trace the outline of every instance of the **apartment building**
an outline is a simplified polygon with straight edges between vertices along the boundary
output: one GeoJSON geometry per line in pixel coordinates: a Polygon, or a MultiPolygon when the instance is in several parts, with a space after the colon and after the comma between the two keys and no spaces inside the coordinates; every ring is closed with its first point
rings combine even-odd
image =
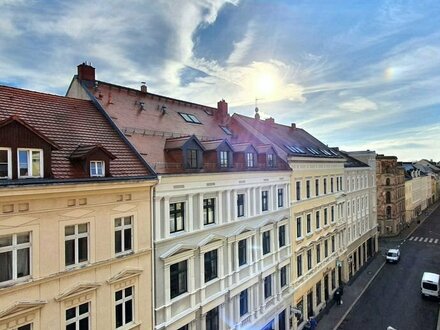
{"type": "Polygon", "coordinates": [[[393,156],[386,156],[382,154],[378,154],[376,157],[376,174],[377,196],[377,217],[380,235],[385,236],[390,236],[397,235],[405,225],[405,193],[404,170],[397,162],[397,157],[393,156]]]}
{"type": "Polygon", "coordinates": [[[373,151],[362,151],[350,152],[338,151],[346,160],[344,167],[344,175],[345,185],[344,190],[345,196],[343,217],[345,221],[345,226],[343,237],[341,260],[342,278],[344,282],[348,282],[365,263],[377,252],[378,248],[377,216],[376,211],[376,153],[373,151]]]}
{"type": "Polygon", "coordinates": [[[243,132],[232,127],[227,104],[223,99],[215,108],[151,93],[144,84],[137,90],[95,80],[95,70],[89,65],[81,64],[67,94],[91,100],[100,106],[159,175],[159,181],[153,197],[154,219],[155,329],[203,330],[226,329],[288,329],[292,296],[291,280],[290,193],[290,168],[270,143],[262,143],[258,139],[242,141],[238,138],[243,132]]]}
{"type": "Polygon", "coordinates": [[[296,316],[291,320],[291,324],[294,329],[303,327],[308,317],[318,314],[324,307],[339,283],[341,262],[339,258],[345,225],[343,215],[344,198],[343,194],[344,158],[336,151],[328,147],[301,128],[297,128],[295,124],[288,126],[277,124],[272,118],[260,120],[258,114],[253,118],[233,114],[233,128],[238,127],[248,132],[250,138],[258,139],[263,143],[272,143],[281,157],[288,163],[292,170],[291,181],[291,209],[292,229],[291,234],[292,262],[290,284],[295,290],[291,304],[296,316]]]}
{"type": "Polygon", "coordinates": [[[152,283],[151,192],[156,180],[155,174],[142,158],[111,125],[91,102],[0,86],[0,330],[85,329],[151,329],[153,325],[152,312],[152,283]]]}

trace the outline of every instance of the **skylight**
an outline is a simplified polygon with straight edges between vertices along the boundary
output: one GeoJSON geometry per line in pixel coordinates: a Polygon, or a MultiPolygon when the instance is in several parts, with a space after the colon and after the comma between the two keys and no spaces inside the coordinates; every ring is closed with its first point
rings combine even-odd
{"type": "Polygon", "coordinates": [[[311,153],[315,155],[320,155],[320,152],[314,148],[312,147],[306,147],[307,150],[311,153]]]}
{"type": "Polygon", "coordinates": [[[323,154],[331,156],[332,155],[329,150],[319,148],[321,149],[319,149],[323,154]]]}
{"type": "Polygon", "coordinates": [[[201,124],[201,123],[196,116],[192,114],[184,113],[179,112],[180,116],[187,122],[192,123],[201,124]]]}
{"type": "Polygon", "coordinates": [[[220,127],[226,134],[231,135],[232,135],[232,132],[228,127],[224,126],[220,126],[220,127]]]}
{"type": "Polygon", "coordinates": [[[303,154],[306,152],[300,147],[288,145],[285,145],[286,148],[293,153],[298,153],[303,154]]]}

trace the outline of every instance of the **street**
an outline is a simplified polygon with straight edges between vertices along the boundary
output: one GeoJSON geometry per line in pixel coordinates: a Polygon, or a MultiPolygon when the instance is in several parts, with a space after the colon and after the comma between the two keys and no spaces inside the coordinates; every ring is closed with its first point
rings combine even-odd
{"type": "Polygon", "coordinates": [[[385,264],[378,275],[356,304],[338,329],[345,330],[352,329],[385,330],[389,325],[398,330],[410,330],[421,329],[425,330],[436,329],[439,307],[439,301],[421,298],[420,282],[424,271],[440,273],[440,208],[437,208],[415,231],[406,241],[387,239],[383,246],[380,246],[382,253],[388,248],[400,246],[401,254],[401,261],[397,264],[385,264]]]}

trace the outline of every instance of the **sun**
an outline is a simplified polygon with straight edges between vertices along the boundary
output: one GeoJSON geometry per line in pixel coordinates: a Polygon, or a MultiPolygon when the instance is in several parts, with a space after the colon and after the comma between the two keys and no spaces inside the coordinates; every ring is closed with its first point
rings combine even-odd
{"type": "Polygon", "coordinates": [[[258,73],[256,76],[254,81],[256,94],[257,97],[270,97],[275,93],[277,84],[277,79],[274,75],[266,73],[258,73]]]}

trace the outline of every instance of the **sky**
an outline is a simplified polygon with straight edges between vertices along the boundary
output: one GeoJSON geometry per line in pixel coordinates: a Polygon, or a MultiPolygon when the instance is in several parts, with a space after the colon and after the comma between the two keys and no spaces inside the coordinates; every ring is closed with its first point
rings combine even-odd
{"type": "Polygon", "coordinates": [[[88,60],[96,69],[96,79],[137,89],[144,80],[150,92],[215,107],[220,98],[228,101],[230,111],[253,117],[256,104],[262,118],[274,117],[277,123],[289,125],[295,123],[331,147],[337,146],[348,151],[370,149],[382,154],[397,156],[400,161],[411,161],[423,158],[440,161],[440,66],[440,1],[329,0],[252,0],[126,0],[62,1],[40,0],[0,0],[0,84],[64,95],[79,64],[88,60]]]}

